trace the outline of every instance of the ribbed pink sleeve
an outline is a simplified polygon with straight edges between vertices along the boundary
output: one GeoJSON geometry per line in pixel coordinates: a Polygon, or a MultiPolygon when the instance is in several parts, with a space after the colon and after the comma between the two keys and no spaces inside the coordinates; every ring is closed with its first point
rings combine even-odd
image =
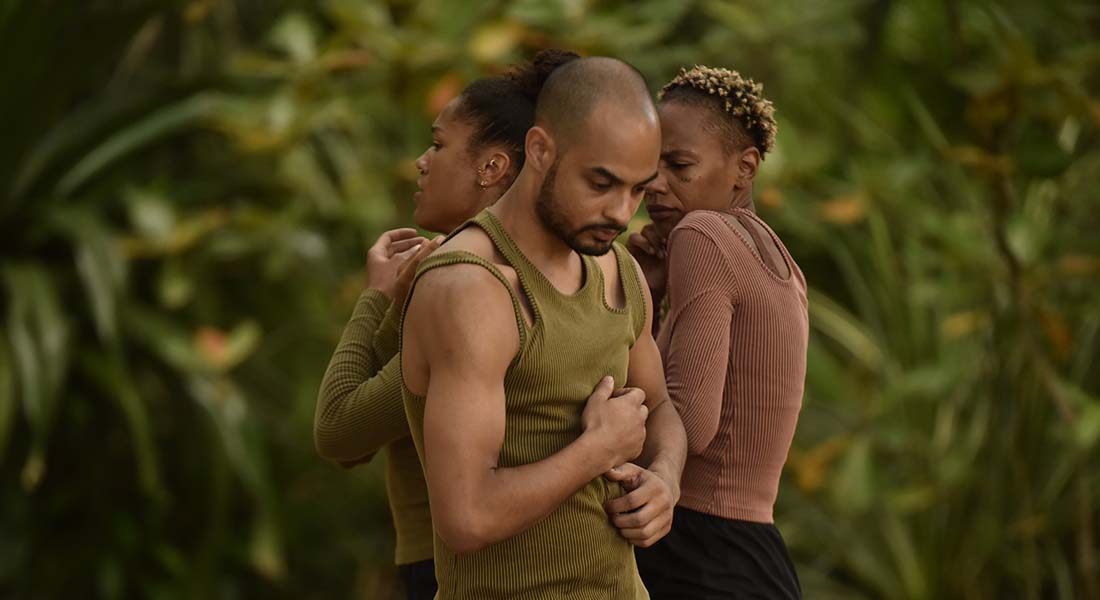
{"type": "Polygon", "coordinates": [[[683,420],[687,434],[689,455],[702,453],[712,441],[719,427],[730,349],[730,326],[736,303],[736,287],[733,273],[715,242],[694,229],[684,228],[675,231],[670,239],[669,298],[669,312],[661,334],[668,336],[665,359],[668,391],[683,420]]]}

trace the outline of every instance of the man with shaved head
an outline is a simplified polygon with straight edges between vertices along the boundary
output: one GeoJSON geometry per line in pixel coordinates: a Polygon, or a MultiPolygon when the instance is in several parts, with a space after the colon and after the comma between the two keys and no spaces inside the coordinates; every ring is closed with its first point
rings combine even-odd
{"type": "Polygon", "coordinates": [[[435,532],[436,571],[441,599],[528,598],[648,599],[636,569],[632,546],[648,547],[668,532],[686,452],[685,430],[666,392],[658,351],[651,335],[652,304],[636,263],[614,239],[626,228],[658,166],[661,128],[644,79],[629,65],[609,58],[586,58],[557,68],[538,97],[535,125],[526,135],[526,160],[513,186],[494,204],[457,231],[422,264],[405,309],[402,327],[402,385],[410,428],[425,471],[435,532]]]}

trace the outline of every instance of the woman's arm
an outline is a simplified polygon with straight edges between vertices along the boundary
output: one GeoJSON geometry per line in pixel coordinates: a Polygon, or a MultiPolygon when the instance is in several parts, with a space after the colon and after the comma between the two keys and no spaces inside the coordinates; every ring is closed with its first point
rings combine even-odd
{"type": "Polygon", "coordinates": [[[367,289],[362,293],[323,378],[315,414],[314,429],[315,446],[321,456],[351,466],[368,461],[383,445],[409,435],[401,397],[399,361],[395,361],[400,303],[407,292],[408,282],[418,263],[436,244],[416,235],[416,230],[407,228],[384,232],[367,253],[367,289]]]}
{"type": "Polygon", "coordinates": [[[712,239],[700,231],[690,228],[681,228],[673,232],[670,242],[669,288],[670,308],[662,337],[668,336],[665,369],[668,392],[681,417],[687,435],[689,454],[700,454],[710,444],[718,430],[729,360],[731,323],[736,304],[734,275],[724,255],[712,239]]]}
{"type": "Polygon", "coordinates": [[[369,289],[364,291],[333,355],[322,381],[314,420],[314,440],[318,453],[323,457],[350,466],[367,461],[385,444],[409,435],[401,397],[399,360],[392,358],[386,366],[380,363],[371,348],[380,322],[391,303],[378,290],[369,289]]]}

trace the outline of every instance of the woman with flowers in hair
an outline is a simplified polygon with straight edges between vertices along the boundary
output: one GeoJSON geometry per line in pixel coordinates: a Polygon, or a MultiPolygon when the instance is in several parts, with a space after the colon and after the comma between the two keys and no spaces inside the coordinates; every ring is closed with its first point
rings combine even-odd
{"type": "MultiPolygon", "coordinates": [[[[668,295],[668,309],[657,338],[664,362],[669,393],[682,417],[688,437],[689,452],[671,532],[651,548],[636,551],[640,572],[653,598],[800,598],[798,578],[772,515],[780,476],[794,433],[804,390],[808,328],[805,278],[777,235],[755,213],[752,182],[765,155],[774,147],[776,128],[772,103],[764,98],[762,86],[732,70],[697,66],[680,72],[661,92],[659,110],[663,133],[660,170],[645,199],[653,224],[631,237],[629,246],[644,269],[656,305],[668,295]]],[[[613,516],[620,527],[629,527],[630,512],[613,516]]]]}

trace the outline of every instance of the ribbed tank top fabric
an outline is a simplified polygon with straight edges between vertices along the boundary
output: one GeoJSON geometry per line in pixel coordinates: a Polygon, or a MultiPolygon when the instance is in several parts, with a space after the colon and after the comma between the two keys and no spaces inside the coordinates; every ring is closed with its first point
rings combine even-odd
{"type": "Polygon", "coordinates": [[[689,441],[689,455],[682,478],[680,506],[724,518],[771,523],[781,473],[793,438],[804,392],[808,330],[806,286],[803,274],[778,237],[764,222],[746,209],[727,214],[701,210],[688,213],[670,236],[669,312],[657,340],[665,363],[670,395],[681,414],[689,441]],[[754,231],[753,223],[759,225],[775,243],[791,274],[786,279],[768,267],[771,261],[762,258],[764,238],[754,231]],[[738,219],[761,250],[754,250],[728,219],[738,219]]]}
{"type": "MultiPolygon", "coordinates": [[[[603,376],[613,375],[617,387],[625,384],[630,350],[644,325],[644,299],[638,274],[626,250],[616,244],[615,250],[627,303],[622,309],[611,308],[605,300],[603,272],[595,259],[582,255],[584,282],[575,294],[563,294],[525,257],[490,210],[485,210],[462,227],[481,227],[517,275],[523,292],[533,309],[534,323],[528,327],[519,296],[499,268],[481,257],[465,251],[442,252],[427,258],[418,269],[417,280],[426,272],[456,264],[477,264],[492,273],[510,293],[521,345],[505,376],[506,426],[498,466],[513,467],[544,460],[581,436],[581,414],[589,395],[603,376]]],[[[588,483],[542,521],[514,537],[462,557],[454,553],[435,535],[436,574],[439,584],[438,598],[443,600],[528,599],[638,599],[649,598],[638,575],[632,548],[609,521],[603,503],[623,494],[621,487],[600,477],[588,483]]],[[[406,411],[418,453],[423,458],[424,398],[414,395],[403,385],[406,411]]]]}

